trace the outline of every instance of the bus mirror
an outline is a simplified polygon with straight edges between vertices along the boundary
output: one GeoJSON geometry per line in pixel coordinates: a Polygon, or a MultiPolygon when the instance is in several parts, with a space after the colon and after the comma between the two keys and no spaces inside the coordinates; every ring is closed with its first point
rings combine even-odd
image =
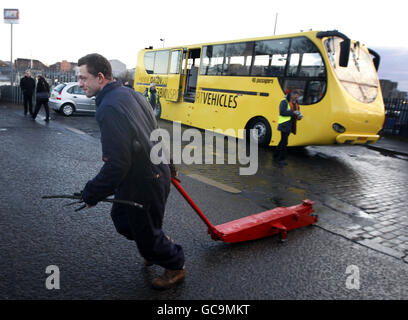
{"type": "Polygon", "coordinates": [[[373,62],[376,69],[378,72],[380,61],[380,55],[378,53],[371,49],[368,49],[370,54],[373,56],[374,56],[373,62]]]}
{"type": "Polygon", "coordinates": [[[347,67],[349,59],[350,49],[350,39],[346,38],[348,39],[344,39],[340,44],[340,52],[339,65],[342,67],[347,67]]]}

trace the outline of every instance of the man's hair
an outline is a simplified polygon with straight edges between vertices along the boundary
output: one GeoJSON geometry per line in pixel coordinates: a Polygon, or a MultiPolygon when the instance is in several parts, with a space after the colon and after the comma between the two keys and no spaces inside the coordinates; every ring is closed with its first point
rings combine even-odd
{"type": "Polygon", "coordinates": [[[102,73],[105,77],[106,79],[111,80],[112,80],[112,69],[111,65],[107,59],[101,55],[96,53],[86,55],[78,60],[78,66],[86,65],[88,73],[89,73],[96,77],[98,73],[102,73]]]}

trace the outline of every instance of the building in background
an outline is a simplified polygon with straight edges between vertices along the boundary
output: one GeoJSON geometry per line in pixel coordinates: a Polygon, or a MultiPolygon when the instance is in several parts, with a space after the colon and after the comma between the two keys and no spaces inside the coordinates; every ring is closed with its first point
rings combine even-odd
{"type": "Polygon", "coordinates": [[[50,70],[62,72],[67,72],[74,71],[76,66],[77,66],[77,63],[73,62],[69,62],[66,60],[61,61],[63,62],[58,62],[49,66],[50,70]]]}
{"type": "Polygon", "coordinates": [[[126,66],[126,64],[125,64],[120,61],[116,59],[109,60],[109,61],[112,67],[112,71],[113,77],[119,77],[127,71],[126,66]]]}
{"type": "Polygon", "coordinates": [[[35,59],[34,59],[17,58],[14,62],[16,71],[24,71],[28,69],[32,70],[43,71],[47,70],[48,68],[47,66],[40,61],[35,59]]]}
{"type": "Polygon", "coordinates": [[[380,79],[380,83],[383,96],[383,99],[403,99],[407,98],[408,93],[406,91],[402,91],[398,90],[398,82],[394,82],[390,80],[384,79],[380,79]]]}

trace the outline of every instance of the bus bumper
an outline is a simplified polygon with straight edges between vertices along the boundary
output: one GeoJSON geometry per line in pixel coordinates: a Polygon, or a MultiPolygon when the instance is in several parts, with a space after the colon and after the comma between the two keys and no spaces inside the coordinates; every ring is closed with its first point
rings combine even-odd
{"type": "Polygon", "coordinates": [[[339,144],[362,144],[373,143],[377,141],[380,137],[381,136],[377,135],[357,134],[343,133],[345,134],[341,134],[336,137],[336,142],[339,144]]]}

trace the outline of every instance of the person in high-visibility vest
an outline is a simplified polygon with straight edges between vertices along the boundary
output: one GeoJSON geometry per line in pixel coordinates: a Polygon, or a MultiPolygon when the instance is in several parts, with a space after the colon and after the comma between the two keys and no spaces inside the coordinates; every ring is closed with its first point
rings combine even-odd
{"type": "Polygon", "coordinates": [[[297,100],[302,92],[298,89],[294,89],[291,93],[290,91],[281,102],[279,108],[278,130],[281,131],[281,139],[275,151],[274,156],[274,161],[279,164],[284,165],[288,165],[285,161],[286,157],[288,140],[290,133],[296,134],[296,124],[297,120],[301,120],[303,116],[300,112],[299,107],[297,100]]]}
{"type": "Polygon", "coordinates": [[[158,91],[157,92],[155,83],[151,83],[149,87],[145,90],[144,95],[145,96],[152,107],[155,113],[156,117],[157,117],[160,115],[161,111],[160,97],[158,91]]]}

